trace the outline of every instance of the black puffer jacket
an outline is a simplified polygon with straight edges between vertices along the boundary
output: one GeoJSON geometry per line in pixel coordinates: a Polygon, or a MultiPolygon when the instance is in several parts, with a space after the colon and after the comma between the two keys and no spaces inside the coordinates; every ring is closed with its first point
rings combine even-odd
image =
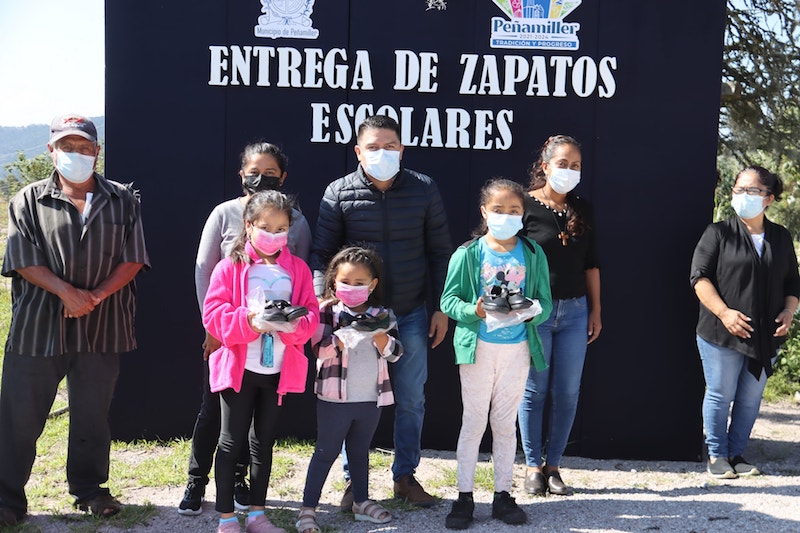
{"type": "Polygon", "coordinates": [[[315,290],[318,296],[324,291],[323,275],[329,261],[343,246],[371,244],[383,259],[383,277],[380,281],[386,306],[392,308],[397,315],[407,314],[426,300],[429,275],[433,283],[432,297],[437,307],[446,275],[447,265],[452,249],[445,211],[437,186],[431,177],[403,168],[388,190],[381,192],[367,179],[360,164],[356,171],[329,184],[321,201],[316,229],[313,237],[310,262],[314,275],[315,290]]]}

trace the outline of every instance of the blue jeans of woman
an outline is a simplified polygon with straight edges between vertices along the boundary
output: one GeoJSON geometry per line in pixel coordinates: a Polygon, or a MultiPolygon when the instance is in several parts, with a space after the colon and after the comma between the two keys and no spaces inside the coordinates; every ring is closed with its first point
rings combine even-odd
{"type": "Polygon", "coordinates": [[[555,467],[559,465],[567,444],[576,413],[587,344],[588,312],[586,296],[577,298],[553,300],[553,309],[549,318],[537,328],[543,347],[547,368],[538,372],[531,364],[522,402],[518,411],[521,439],[527,467],[542,466],[546,461],[547,465],[555,467]],[[543,428],[548,397],[550,401],[547,414],[548,424],[546,434],[543,428]]]}
{"type": "Polygon", "coordinates": [[[748,357],[734,350],[710,343],[697,336],[696,340],[702,363],[706,386],[702,409],[708,456],[730,458],[743,454],[759,411],[762,396],[767,380],[766,374],[763,370],[758,380],[748,370],[748,357]],[[727,424],[730,410],[730,425],[727,424]]]}

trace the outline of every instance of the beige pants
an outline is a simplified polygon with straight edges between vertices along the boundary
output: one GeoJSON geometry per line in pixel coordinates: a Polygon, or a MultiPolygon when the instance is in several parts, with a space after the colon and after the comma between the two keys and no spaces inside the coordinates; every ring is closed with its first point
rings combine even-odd
{"type": "Polygon", "coordinates": [[[459,492],[472,492],[479,447],[487,425],[487,417],[492,430],[492,457],[494,465],[494,481],[495,491],[510,491],[512,486],[513,470],[517,446],[516,429],[517,411],[523,396],[530,363],[530,356],[527,340],[517,344],[493,344],[478,340],[474,364],[459,364],[463,410],[462,424],[457,445],[457,476],[459,492]]]}

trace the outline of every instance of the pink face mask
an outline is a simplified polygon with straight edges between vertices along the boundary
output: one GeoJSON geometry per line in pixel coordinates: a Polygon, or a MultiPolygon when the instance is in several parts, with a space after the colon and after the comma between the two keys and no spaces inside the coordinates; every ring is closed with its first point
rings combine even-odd
{"type": "Polygon", "coordinates": [[[357,307],[365,303],[369,299],[370,291],[369,285],[353,286],[345,284],[340,282],[336,282],[336,286],[335,295],[344,305],[350,308],[357,307]]]}
{"type": "Polygon", "coordinates": [[[275,254],[283,248],[287,244],[288,238],[288,232],[272,233],[253,227],[253,235],[251,235],[251,241],[253,245],[257,250],[266,255],[271,256],[275,254]]]}

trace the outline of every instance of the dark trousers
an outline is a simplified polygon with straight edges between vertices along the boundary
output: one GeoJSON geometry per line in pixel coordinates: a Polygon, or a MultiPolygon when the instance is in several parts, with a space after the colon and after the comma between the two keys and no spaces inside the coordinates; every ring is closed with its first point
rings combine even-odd
{"type": "Polygon", "coordinates": [[[245,370],[240,392],[236,393],[232,388],[221,391],[221,426],[215,464],[215,479],[217,491],[216,510],[221,513],[234,513],[234,495],[233,490],[237,460],[247,448],[249,440],[251,465],[250,476],[250,505],[264,506],[271,472],[272,454],[279,412],[277,390],[280,374],[262,375],[245,370]],[[255,439],[247,439],[252,422],[255,439]]]}
{"type": "MultiPolygon", "coordinates": [[[[188,479],[191,481],[205,485],[209,480],[208,475],[211,470],[220,432],[220,394],[210,392],[208,362],[204,361],[203,394],[200,408],[193,431],[191,449],[189,459],[188,479]]],[[[242,447],[242,453],[237,462],[235,475],[244,477],[249,463],[249,451],[248,447],[242,447]]],[[[251,429],[251,439],[255,438],[251,429]]]]}
{"type": "Polygon", "coordinates": [[[4,359],[0,400],[0,506],[9,508],[21,516],[27,511],[27,501],[24,488],[30,476],[36,453],[36,443],[43,430],[60,382],[66,376],[70,416],[66,473],[70,493],[79,501],[108,490],[99,486],[108,481],[109,473],[110,431],[108,421],[109,410],[119,371],[119,354],[95,353],[68,354],[50,357],[36,357],[7,353],[4,359]]]}
{"type": "Polygon", "coordinates": [[[368,499],[369,448],[380,418],[381,409],[373,402],[339,403],[317,400],[317,440],[315,450],[309,465],[303,496],[303,506],[313,508],[318,505],[322,489],[332,466],[341,451],[343,442],[346,446],[354,500],[357,504],[368,499]]]}

